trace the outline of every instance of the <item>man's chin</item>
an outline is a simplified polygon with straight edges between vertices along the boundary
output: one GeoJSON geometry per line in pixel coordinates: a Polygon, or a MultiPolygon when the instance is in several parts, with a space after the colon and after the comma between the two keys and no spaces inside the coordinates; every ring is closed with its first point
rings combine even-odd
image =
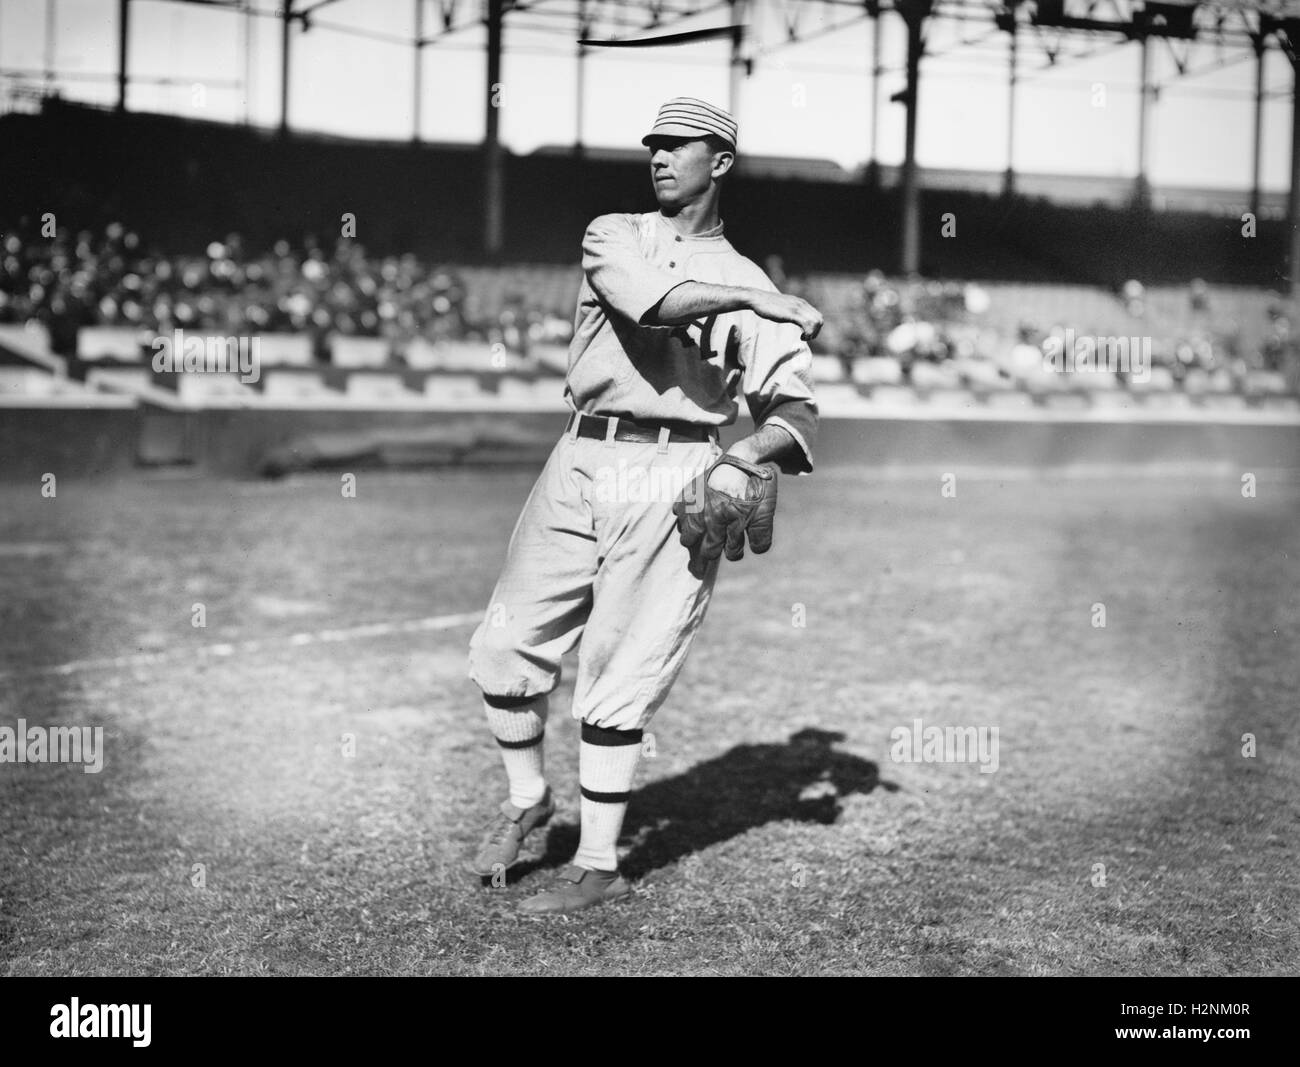
{"type": "Polygon", "coordinates": [[[668,209],[675,209],[680,206],[680,198],[675,192],[665,188],[661,185],[656,184],[655,189],[655,193],[657,201],[661,208],[668,209]]]}

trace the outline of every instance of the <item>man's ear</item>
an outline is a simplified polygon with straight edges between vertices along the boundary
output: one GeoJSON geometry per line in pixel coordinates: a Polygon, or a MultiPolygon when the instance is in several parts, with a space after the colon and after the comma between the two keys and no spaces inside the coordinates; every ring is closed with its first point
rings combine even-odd
{"type": "Polygon", "coordinates": [[[712,174],[715,181],[725,176],[733,167],[735,160],[735,154],[730,150],[724,149],[715,153],[712,174]]]}

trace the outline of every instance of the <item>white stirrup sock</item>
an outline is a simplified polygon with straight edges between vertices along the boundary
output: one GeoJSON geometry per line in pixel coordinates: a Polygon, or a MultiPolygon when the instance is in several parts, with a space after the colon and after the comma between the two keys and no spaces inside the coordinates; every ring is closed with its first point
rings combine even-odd
{"type": "Polygon", "coordinates": [[[509,783],[510,801],[517,808],[526,809],[540,803],[546,792],[544,773],[544,734],[549,698],[544,694],[509,707],[495,706],[489,699],[502,703],[500,698],[485,698],[484,705],[489,725],[498,743],[509,783]]]}
{"type": "Polygon", "coordinates": [[[617,730],[593,726],[583,722],[580,754],[581,818],[581,835],[579,847],[573,861],[578,866],[595,870],[612,871],[618,868],[617,843],[622,827],[636,767],[641,753],[642,730],[617,730]]]}

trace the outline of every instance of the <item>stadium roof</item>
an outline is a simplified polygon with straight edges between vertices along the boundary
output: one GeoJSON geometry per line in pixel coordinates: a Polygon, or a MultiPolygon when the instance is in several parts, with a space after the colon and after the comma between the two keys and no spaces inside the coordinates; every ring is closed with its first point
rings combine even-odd
{"type": "MultiPolygon", "coordinates": [[[[915,141],[922,58],[927,55],[928,22],[933,18],[984,25],[986,32],[955,46],[968,49],[1005,32],[1010,42],[1007,76],[1012,117],[1017,83],[1029,55],[1040,65],[1057,66],[1110,47],[1136,46],[1142,53],[1142,78],[1138,97],[1139,145],[1134,197],[1139,206],[1149,202],[1146,160],[1148,117],[1157,96],[1149,74],[1150,53],[1157,48],[1172,58],[1177,78],[1252,57],[1261,71],[1265,52],[1281,49],[1295,70],[1300,46],[1300,0],[841,0],[414,0],[414,34],[404,36],[331,20],[331,8],[348,1],[354,13],[359,0],[280,0],[276,9],[254,8],[252,0],[169,0],[234,11],[248,18],[273,18],[281,23],[280,129],[287,133],[293,29],[318,29],[410,46],[414,62],[413,128],[420,130],[422,53],[455,36],[486,28],[487,100],[499,82],[507,28],[550,34],[573,50],[579,73],[578,108],[583,109],[583,58],[596,49],[654,49],[707,40],[730,42],[731,107],[736,110],[743,78],[782,49],[823,37],[887,14],[907,25],[906,87],[890,99],[904,105],[906,133],[903,165],[902,271],[913,271],[918,264],[918,188],[915,141]],[[1209,44],[1231,57],[1193,71],[1190,65],[1193,44],[1209,44]],[[761,6],[767,17],[761,22],[754,16],[761,6]]],[[[504,192],[498,108],[487,102],[484,143],[487,252],[500,247],[504,192]]],[[[1293,236],[1293,287],[1300,288],[1300,114],[1293,85],[1290,218],[1293,236]]],[[[130,0],[118,0],[118,109],[126,109],[130,0]]],[[[862,69],[872,80],[872,114],[879,115],[881,64],[879,34],[872,34],[874,52],[863,56],[862,69]]],[[[1261,77],[1256,80],[1253,209],[1259,210],[1260,122],[1264,93],[1261,77]]],[[[1013,158],[1014,121],[1008,120],[1008,160],[1013,158]]],[[[870,175],[877,175],[873,120],[870,175]]],[[[1008,164],[1005,188],[1013,192],[1015,175],[1008,164]]]]}

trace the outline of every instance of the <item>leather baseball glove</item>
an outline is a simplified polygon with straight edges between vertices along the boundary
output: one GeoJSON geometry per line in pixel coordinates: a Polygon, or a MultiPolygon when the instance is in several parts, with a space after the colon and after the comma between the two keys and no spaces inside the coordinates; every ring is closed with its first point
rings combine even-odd
{"type": "Polygon", "coordinates": [[[751,550],[758,555],[771,548],[777,496],[777,466],[772,463],[756,465],[724,452],[697,478],[688,484],[673,507],[681,543],[690,550],[689,572],[697,578],[703,578],[709,564],[718,559],[725,546],[726,558],[735,562],[743,557],[746,534],[751,550]],[[738,498],[708,487],[708,478],[719,464],[731,464],[750,476],[745,498],[738,498]]]}

